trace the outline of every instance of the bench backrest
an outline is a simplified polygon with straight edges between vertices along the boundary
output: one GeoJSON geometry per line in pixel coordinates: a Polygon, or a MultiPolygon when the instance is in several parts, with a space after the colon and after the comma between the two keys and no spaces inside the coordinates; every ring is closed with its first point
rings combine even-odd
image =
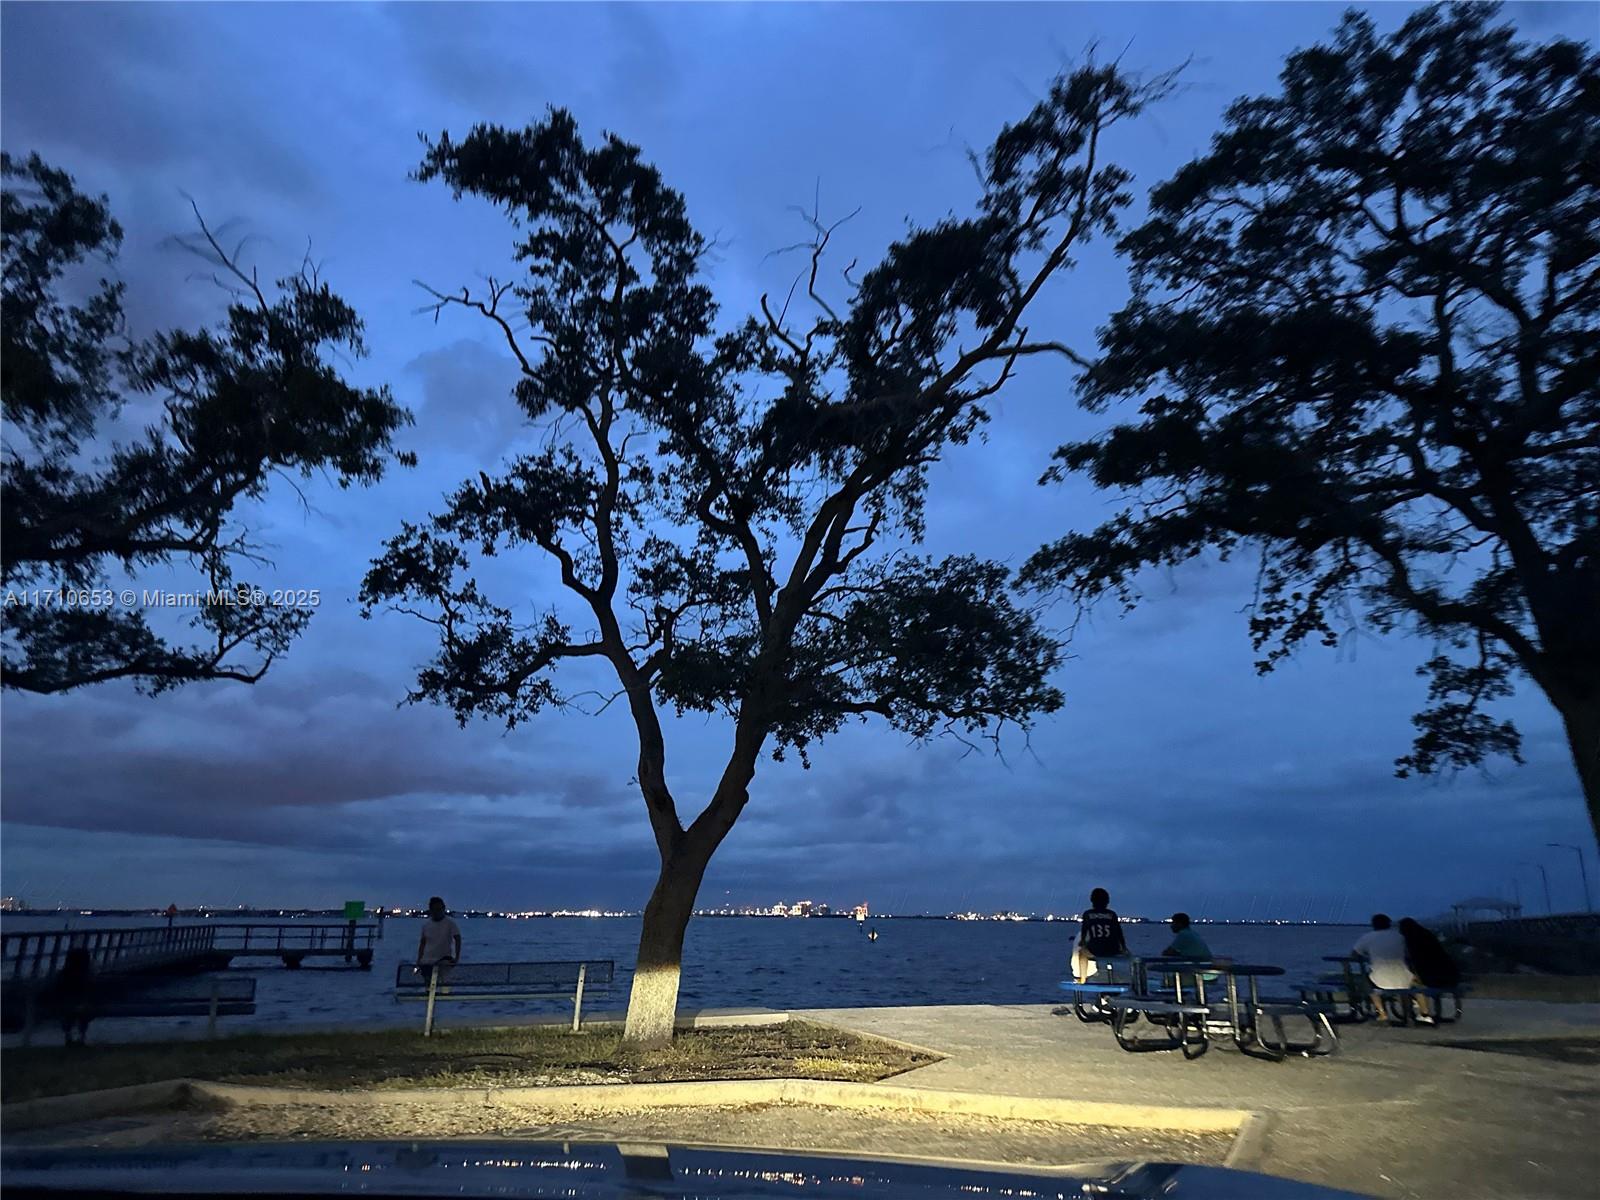
{"type": "MultiPolygon", "coordinates": [[[[575,991],[581,967],[586,990],[607,990],[613,981],[614,963],[609,960],[585,960],[565,962],[460,963],[441,969],[440,984],[451,989],[504,989],[532,993],[569,994],[575,991]]],[[[404,992],[427,992],[431,968],[403,962],[397,969],[395,989],[404,992]]]]}
{"type": "MultiPolygon", "coordinates": [[[[257,980],[251,977],[227,976],[193,976],[177,978],[161,978],[119,975],[92,979],[82,994],[84,1001],[93,1004],[162,1004],[175,1003],[208,1004],[214,994],[220,1003],[230,1004],[254,1003],[257,980]]],[[[50,993],[51,1000],[69,1002],[74,998],[58,990],[50,993]]]]}

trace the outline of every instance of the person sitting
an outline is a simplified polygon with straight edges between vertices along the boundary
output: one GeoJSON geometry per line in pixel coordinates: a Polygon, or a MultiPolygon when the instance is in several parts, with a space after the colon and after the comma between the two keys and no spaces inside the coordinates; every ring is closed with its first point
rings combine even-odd
{"type": "MultiPolygon", "coordinates": [[[[1433,932],[1408,916],[1398,923],[1398,930],[1405,947],[1404,957],[1412,977],[1412,986],[1435,989],[1456,988],[1460,982],[1460,968],[1433,932]]],[[[1425,1018],[1433,1017],[1427,997],[1416,997],[1419,1016],[1425,1018]]]]}
{"type": "MultiPolygon", "coordinates": [[[[1162,956],[1213,962],[1213,956],[1207,944],[1193,928],[1188,913],[1176,912],[1170,919],[1169,926],[1174,936],[1168,947],[1162,951],[1162,956]]],[[[1200,972],[1200,977],[1209,983],[1220,977],[1218,972],[1200,972]]]]}
{"type": "Polygon", "coordinates": [[[1174,935],[1173,941],[1162,952],[1163,956],[1210,961],[1211,957],[1210,949],[1198,933],[1193,930],[1189,914],[1179,911],[1170,918],[1169,926],[1174,935]]]}
{"type": "Polygon", "coordinates": [[[1109,893],[1103,888],[1094,888],[1090,895],[1091,907],[1082,914],[1072,957],[1073,976],[1079,982],[1084,982],[1102,970],[1100,960],[1128,955],[1128,949],[1118,915],[1109,908],[1109,893]]]}
{"type": "Polygon", "coordinates": [[[425,974],[437,968],[441,982],[461,956],[462,939],[459,926],[448,914],[448,909],[440,896],[432,896],[428,905],[428,919],[423,923],[416,961],[419,972],[425,974]]]}
{"type": "MultiPolygon", "coordinates": [[[[1412,972],[1406,961],[1406,943],[1400,932],[1392,927],[1391,919],[1385,914],[1379,913],[1371,917],[1371,929],[1357,940],[1352,949],[1352,955],[1366,960],[1368,975],[1373,987],[1388,990],[1402,990],[1412,986],[1412,972]]],[[[1387,1013],[1380,1003],[1376,1018],[1381,1022],[1387,1021],[1387,1013]]],[[[1352,1005],[1363,998],[1351,996],[1352,1005]]]]}

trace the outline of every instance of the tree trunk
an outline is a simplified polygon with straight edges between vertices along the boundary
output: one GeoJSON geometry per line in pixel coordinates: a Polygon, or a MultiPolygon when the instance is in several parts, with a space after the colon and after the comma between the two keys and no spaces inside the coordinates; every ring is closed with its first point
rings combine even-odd
{"type": "Polygon", "coordinates": [[[1569,743],[1584,795],[1592,832],[1600,843],[1600,694],[1589,694],[1557,706],[1563,719],[1569,743]]]}
{"type": "Polygon", "coordinates": [[[631,989],[624,1034],[625,1041],[648,1046],[661,1046],[670,1042],[674,1030],[681,971],[683,940],[709,856],[683,847],[663,861],[658,880],[645,909],[635,971],[631,989]]]}

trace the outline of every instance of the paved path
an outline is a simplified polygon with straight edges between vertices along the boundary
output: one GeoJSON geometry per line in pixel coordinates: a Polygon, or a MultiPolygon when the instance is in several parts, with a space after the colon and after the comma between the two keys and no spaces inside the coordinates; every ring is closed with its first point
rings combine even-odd
{"type": "Polygon", "coordinates": [[[902,1041],[946,1053],[947,1059],[899,1077],[903,1086],[1088,1100],[1243,1108],[1268,1115],[1265,1138],[1240,1166],[1384,1197],[1504,1200],[1513,1197],[1592,1200],[1600,1173],[1600,1076],[1594,1062],[1557,1062],[1547,1058],[1447,1047],[1449,1041],[1513,1042],[1542,1038],[1600,1039],[1600,1006],[1469,1000],[1465,1021],[1437,1030],[1341,1026],[1341,1052],[1329,1058],[1273,1063],[1250,1059],[1220,1045],[1192,1063],[1173,1053],[1127,1054],[1116,1047],[1107,1028],[1052,1014],[1049,1006],[947,1006],[802,1011],[793,1015],[902,1041]]]}

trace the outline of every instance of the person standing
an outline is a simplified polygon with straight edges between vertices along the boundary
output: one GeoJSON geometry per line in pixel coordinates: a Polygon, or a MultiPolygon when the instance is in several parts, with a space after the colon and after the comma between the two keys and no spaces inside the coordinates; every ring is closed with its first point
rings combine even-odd
{"type": "Polygon", "coordinates": [[[93,964],[90,952],[85,946],[72,946],[65,955],[62,967],[53,981],[53,996],[63,1031],[65,1046],[85,1045],[87,1028],[94,1014],[95,985],[93,964]]]}
{"type": "Polygon", "coordinates": [[[460,960],[462,940],[459,925],[450,917],[442,897],[435,896],[430,898],[428,906],[428,918],[424,921],[418,947],[417,964],[419,968],[430,968],[436,966],[447,968],[460,960]]]}

